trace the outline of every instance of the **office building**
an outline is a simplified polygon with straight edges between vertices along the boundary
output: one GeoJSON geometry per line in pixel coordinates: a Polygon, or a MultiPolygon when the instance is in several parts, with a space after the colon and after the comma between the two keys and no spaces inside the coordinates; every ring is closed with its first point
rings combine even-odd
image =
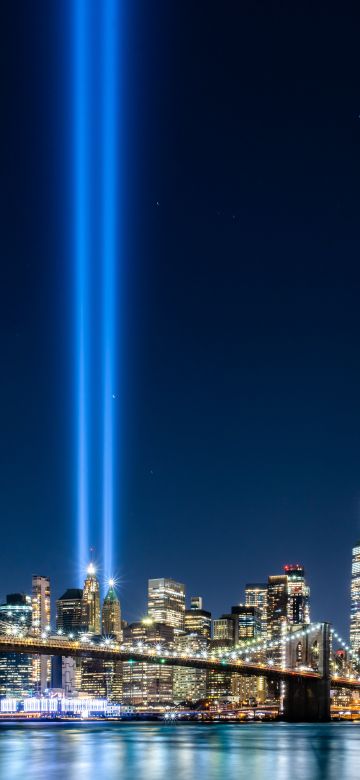
{"type": "Polygon", "coordinates": [[[351,603],[350,626],[350,639],[351,649],[356,653],[360,654],[360,540],[355,545],[352,551],[351,589],[351,603]]]}
{"type": "Polygon", "coordinates": [[[211,637],[211,613],[203,609],[203,602],[202,598],[198,596],[199,597],[192,597],[191,602],[191,606],[189,610],[185,610],[184,621],[184,629],[187,634],[196,634],[204,637],[208,639],[211,637]]]}
{"type": "Polygon", "coordinates": [[[268,589],[267,583],[250,583],[245,586],[245,605],[257,607],[260,612],[261,618],[261,633],[264,638],[267,636],[268,627],[267,626],[267,611],[268,589]]]}
{"type": "Polygon", "coordinates": [[[83,590],[71,588],[65,591],[65,592],[56,602],[56,629],[61,632],[68,635],[71,634],[75,636],[81,632],[82,628],[82,606],[83,590]]]}
{"type": "MultiPolygon", "coordinates": [[[[207,671],[189,667],[174,667],[173,696],[174,703],[194,704],[206,698],[207,692],[207,671]]],[[[182,635],[176,638],[174,644],[175,649],[180,656],[203,654],[207,652],[209,644],[208,639],[199,633],[194,634],[182,635]]]]}
{"type": "MultiPolygon", "coordinates": [[[[45,635],[50,632],[51,624],[50,578],[42,575],[33,575],[32,580],[32,629],[35,636],[40,636],[45,635]]],[[[33,656],[33,684],[36,691],[41,694],[45,692],[50,686],[51,682],[51,658],[48,656],[42,656],[33,656]]]]}
{"type": "MultiPolygon", "coordinates": [[[[11,697],[24,697],[32,694],[33,688],[33,661],[30,655],[11,653],[0,653],[0,697],[6,696],[11,697]]],[[[5,604],[0,605],[0,634],[11,634],[15,635],[26,634],[32,624],[32,612],[31,597],[20,593],[7,595],[5,604]]]]}
{"type": "Polygon", "coordinates": [[[304,567],[298,564],[289,564],[284,566],[284,572],[287,577],[288,601],[288,620],[289,624],[306,624],[310,623],[310,589],[305,580],[305,574],[304,567]]]}
{"type": "Polygon", "coordinates": [[[260,611],[257,607],[248,605],[237,605],[231,608],[233,609],[231,613],[237,623],[236,632],[238,642],[261,637],[262,628],[260,611]]]}
{"type": "Polygon", "coordinates": [[[184,630],[185,600],[185,586],[177,582],[170,578],[161,578],[157,579],[150,579],[148,582],[148,614],[155,622],[165,624],[180,630],[184,630]]]}
{"type": "Polygon", "coordinates": [[[221,646],[224,642],[224,646],[236,643],[237,641],[237,622],[234,615],[224,614],[219,618],[213,620],[213,640],[217,642],[217,646],[221,646]]]}
{"type": "MultiPolygon", "coordinates": [[[[122,701],[126,704],[141,709],[158,709],[171,704],[173,700],[173,668],[166,664],[153,664],[127,661],[123,663],[123,688],[122,701]]],[[[174,639],[174,629],[169,625],[157,623],[148,617],[141,621],[126,626],[123,630],[123,646],[131,647],[153,646],[157,651],[172,646],[174,639]]]]}
{"type": "Polygon", "coordinates": [[[96,575],[96,570],[94,564],[90,563],[87,569],[87,575],[84,584],[83,590],[81,623],[83,632],[100,635],[101,631],[101,619],[100,596],[100,588],[98,579],[96,575]]]}
{"type": "Polygon", "coordinates": [[[273,641],[277,642],[277,646],[272,650],[270,656],[276,665],[285,665],[285,641],[288,625],[288,579],[286,575],[276,575],[268,577],[268,604],[267,608],[268,614],[268,638],[273,641]]]}
{"type": "Polygon", "coordinates": [[[108,591],[104,599],[102,611],[102,635],[111,636],[120,641],[122,637],[121,620],[121,609],[119,600],[114,587],[114,581],[110,579],[108,591]]]}

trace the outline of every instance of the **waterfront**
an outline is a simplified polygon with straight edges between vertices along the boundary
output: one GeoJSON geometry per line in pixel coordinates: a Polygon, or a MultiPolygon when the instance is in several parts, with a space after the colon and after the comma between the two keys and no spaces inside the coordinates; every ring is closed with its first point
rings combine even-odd
{"type": "Polygon", "coordinates": [[[25,777],[29,780],[87,780],[98,776],[106,780],[133,780],[134,777],[149,780],[193,780],[197,778],[235,780],[273,780],[338,780],[354,780],[359,777],[360,754],[360,724],[339,723],[324,725],[296,724],[212,724],[208,725],[143,723],[84,723],[60,724],[0,724],[0,780],[18,780],[25,777]]]}

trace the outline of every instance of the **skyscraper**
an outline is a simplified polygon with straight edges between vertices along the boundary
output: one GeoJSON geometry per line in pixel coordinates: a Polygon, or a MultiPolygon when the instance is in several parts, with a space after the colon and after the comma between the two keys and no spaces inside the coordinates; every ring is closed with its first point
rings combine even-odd
{"type": "Polygon", "coordinates": [[[81,622],[83,631],[97,635],[100,635],[101,631],[100,587],[98,579],[96,575],[96,571],[93,563],[90,563],[87,569],[87,576],[84,583],[82,605],[82,613],[81,622]]]}
{"type": "Polygon", "coordinates": [[[161,578],[157,579],[149,579],[148,584],[148,614],[156,623],[163,623],[171,626],[175,629],[183,630],[184,626],[185,602],[185,586],[177,582],[170,578],[161,578]]]}
{"type": "Polygon", "coordinates": [[[56,628],[62,632],[67,634],[71,633],[75,635],[81,632],[82,628],[82,603],[83,593],[82,589],[68,589],[56,602],[56,628]]]}
{"type": "MultiPolygon", "coordinates": [[[[0,653],[0,696],[17,696],[21,697],[29,695],[32,691],[33,681],[33,665],[32,656],[24,654],[10,653],[0,653]]],[[[6,604],[0,605],[0,634],[12,634],[16,635],[26,631],[31,627],[32,621],[32,614],[31,597],[20,593],[6,595],[6,604]]]]}
{"type": "Polygon", "coordinates": [[[285,665],[285,644],[280,641],[285,639],[288,623],[288,579],[286,575],[275,575],[268,578],[268,637],[272,640],[278,643],[276,647],[272,652],[272,657],[277,665],[285,665]]]}
{"type": "Polygon", "coordinates": [[[121,641],[122,634],[121,625],[121,609],[119,600],[114,587],[114,581],[110,579],[108,591],[104,599],[102,611],[102,633],[108,636],[114,636],[119,641],[121,641]]]}
{"type": "Polygon", "coordinates": [[[288,618],[289,624],[305,624],[310,623],[310,589],[305,580],[305,575],[304,566],[297,564],[289,564],[284,566],[284,571],[288,580],[288,618]]]}
{"type": "Polygon", "coordinates": [[[360,540],[355,545],[352,551],[351,591],[351,605],[350,628],[350,641],[351,647],[354,652],[359,653],[360,649],[360,540]]]}
{"type": "Polygon", "coordinates": [[[184,628],[187,634],[196,634],[210,639],[211,633],[211,613],[203,609],[203,602],[201,597],[191,597],[191,606],[190,610],[185,610],[184,623],[184,628]]]}
{"type": "MultiPolygon", "coordinates": [[[[50,581],[49,577],[40,575],[33,575],[32,580],[32,625],[35,636],[39,636],[50,631],[51,613],[50,588],[50,581]]],[[[51,678],[51,660],[49,656],[33,656],[33,679],[34,685],[38,692],[42,693],[50,686],[51,678]]]]}
{"type": "Polygon", "coordinates": [[[236,632],[238,641],[242,641],[248,639],[255,639],[261,637],[261,615],[260,611],[257,607],[250,605],[237,605],[232,608],[232,614],[237,623],[237,630],[236,632]]]}
{"type": "Polygon", "coordinates": [[[268,587],[267,583],[251,583],[245,585],[245,605],[257,607],[259,609],[261,617],[261,633],[265,638],[267,635],[267,613],[268,591],[268,587]]]}

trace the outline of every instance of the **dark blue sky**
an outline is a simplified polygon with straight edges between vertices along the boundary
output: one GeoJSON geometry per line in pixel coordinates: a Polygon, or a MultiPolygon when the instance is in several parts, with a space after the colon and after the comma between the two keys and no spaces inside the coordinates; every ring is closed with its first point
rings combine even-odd
{"type": "MultiPolygon", "coordinates": [[[[136,618],[144,611],[147,576],[172,576],[186,582],[189,594],[200,593],[216,615],[242,599],[245,581],[262,580],[288,562],[304,562],[311,586],[314,618],[332,619],[344,633],[348,627],[351,546],[360,534],[360,362],[359,178],[360,170],[359,11],[354,4],[227,2],[132,1],[127,10],[124,60],[123,145],[118,166],[124,204],[118,221],[124,226],[119,266],[125,301],[119,404],[124,417],[117,433],[120,458],[117,555],[124,617],[136,618]]],[[[71,185],[71,4],[37,2],[3,3],[0,11],[2,120],[0,129],[1,201],[0,321],[1,327],[0,440],[1,596],[11,590],[28,589],[33,570],[51,575],[55,594],[76,582],[74,485],[73,284],[71,185]]],[[[94,503],[99,489],[95,456],[93,480],[94,503]]],[[[92,336],[96,356],[98,339],[95,324],[92,336]]]]}

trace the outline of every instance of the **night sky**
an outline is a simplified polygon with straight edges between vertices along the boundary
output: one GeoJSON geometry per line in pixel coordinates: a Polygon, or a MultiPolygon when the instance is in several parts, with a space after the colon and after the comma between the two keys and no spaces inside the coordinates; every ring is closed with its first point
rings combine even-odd
{"type": "MultiPolygon", "coordinates": [[[[186,583],[188,595],[201,594],[215,617],[243,599],[243,585],[280,572],[284,563],[304,563],[312,588],[312,617],[334,621],[344,635],[348,630],[351,547],[360,535],[360,65],[357,4],[300,3],[212,0],[133,0],[126,4],[123,64],[122,147],[118,158],[121,198],[119,264],[120,296],[126,303],[119,316],[118,461],[118,528],[116,554],[124,618],[136,619],[144,614],[147,577],[171,576],[186,583]]],[[[73,235],[71,149],[71,2],[6,2],[0,8],[0,168],[1,172],[0,343],[0,437],[1,599],[10,591],[29,590],[33,572],[51,575],[54,597],[76,583],[73,328],[73,235]]],[[[94,455],[93,493],[98,493],[98,463],[94,455]]],[[[93,341],[96,356],[98,340],[94,322],[93,341]]]]}

